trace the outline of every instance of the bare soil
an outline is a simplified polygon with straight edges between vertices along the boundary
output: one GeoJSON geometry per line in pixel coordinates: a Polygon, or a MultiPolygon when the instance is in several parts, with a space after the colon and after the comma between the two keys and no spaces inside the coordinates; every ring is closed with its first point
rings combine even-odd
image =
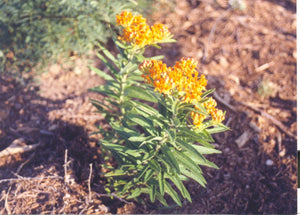
{"type": "Polygon", "coordinates": [[[223,153],[207,157],[219,166],[219,170],[204,168],[204,175],[208,182],[206,189],[193,181],[185,183],[192,196],[193,203],[184,202],[183,208],[177,207],[170,201],[171,208],[165,208],[157,202],[151,203],[146,197],[143,204],[127,202],[121,199],[107,197],[103,188],[105,181],[101,176],[102,155],[97,143],[100,137],[98,134],[90,135],[100,125],[105,126],[105,121],[89,102],[91,98],[101,100],[101,96],[87,90],[92,87],[105,84],[101,78],[91,72],[87,66],[91,65],[103,67],[99,60],[71,55],[70,62],[61,61],[49,67],[38,79],[33,81],[30,73],[21,80],[8,75],[0,75],[0,156],[0,203],[0,214],[82,213],[87,214],[144,214],[148,213],[181,214],[296,214],[297,169],[296,162],[297,122],[296,67],[297,63],[296,40],[296,0],[246,0],[246,9],[242,11],[226,9],[209,0],[179,0],[174,3],[159,4],[157,12],[151,14],[151,21],[166,24],[178,42],[173,44],[165,44],[161,50],[149,49],[147,55],[164,54],[166,62],[171,65],[182,57],[193,57],[199,60],[199,71],[206,75],[210,88],[216,88],[215,98],[220,108],[227,111],[225,123],[232,130],[214,136],[216,148],[223,153]]]}

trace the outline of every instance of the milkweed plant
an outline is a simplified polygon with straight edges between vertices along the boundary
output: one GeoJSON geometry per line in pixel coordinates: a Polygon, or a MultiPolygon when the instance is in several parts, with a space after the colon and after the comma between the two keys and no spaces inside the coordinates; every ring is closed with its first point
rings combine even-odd
{"type": "Polygon", "coordinates": [[[110,160],[102,166],[104,176],[107,180],[106,191],[120,198],[141,201],[141,194],[147,194],[152,202],[157,200],[167,207],[166,194],[170,196],[178,206],[182,206],[182,200],[186,199],[191,202],[191,197],[184,184],[185,181],[194,180],[205,187],[206,183],[201,166],[219,168],[214,164],[205,158],[205,154],[221,153],[210,143],[214,141],[211,134],[225,131],[229,128],[222,124],[226,114],[221,110],[216,108],[217,104],[211,95],[213,91],[206,88],[207,82],[205,76],[197,71],[197,61],[191,58],[182,58],[172,67],[167,66],[162,60],[163,56],[145,57],[144,52],[148,46],[161,47],[157,44],[173,42],[172,35],[166,26],[162,24],[147,25],[145,18],[140,15],[135,15],[130,12],[124,11],[116,17],[116,28],[119,28],[119,35],[114,35],[113,40],[119,53],[115,56],[107,49],[99,43],[100,52],[96,55],[105,63],[110,72],[105,72],[96,68],[90,68],[106,81],[105,85],[98,86],[90,90],[100,93],[104,96],[102,101],[91,100],[92,104],[104,115],[109,128],[100,127],[99,132],[101,136],[100,145],[110,160]]]}

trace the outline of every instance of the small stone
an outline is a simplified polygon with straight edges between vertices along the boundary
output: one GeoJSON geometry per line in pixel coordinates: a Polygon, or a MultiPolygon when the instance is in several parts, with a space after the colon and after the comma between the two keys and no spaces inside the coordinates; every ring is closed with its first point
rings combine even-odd
{"type": "Polygon", "coordinates": [[[284,147],[279,153],[280,158],[281,157],[284,157],[286,154],[286,149],[284,147]]]}
{"type": "Polygon", "coordinates": [[[50,131],[55,131],[58,127],[58,125],[56,124],[51,125],[48,129],[50,131]]]}
{"type": "Polygon", "coordinates": [[[229,149],[228,147],[224,149],[224,153],[226,153],[230,152],[230,147],[229,149]]]}
{"type": "Polygon", "coordinates": [[[266,160],[266,164],[267,166],[271,166],[275,163],[270,159],[267,159],[269,160],[266,160]]]}

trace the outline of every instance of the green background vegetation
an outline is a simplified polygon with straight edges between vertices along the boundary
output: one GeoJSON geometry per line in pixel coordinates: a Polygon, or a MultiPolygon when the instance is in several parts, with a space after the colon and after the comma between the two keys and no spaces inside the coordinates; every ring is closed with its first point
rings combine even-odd
{"type": "Polygon", "coordinates": [[[93,49],[95,43],[100,42],[106,42],[110,35],[110,32],[106,24],[115,22],[115,15],[124,10],[131,10],[143,12],[142,8],[148,8],[145,0],[134,1],[132,0],[57,0],[0,0],[0,71],[16,71],[19,73],[29,70],[32,66],[42,65],[64,54],[67,56],[73,53],[79,54],[83,54],[93,49]]]}

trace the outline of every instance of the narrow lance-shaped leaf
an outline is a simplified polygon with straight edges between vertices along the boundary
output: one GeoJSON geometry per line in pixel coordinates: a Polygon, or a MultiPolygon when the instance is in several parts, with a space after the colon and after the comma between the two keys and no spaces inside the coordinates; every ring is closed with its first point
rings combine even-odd
{"type": "Polygon", "coordinates": [[[117,75],[119,71],[118,70],[118,69],[109,62],[105,57],[98,53],[96,53],[96,55],[102,62],[103,60],[103,62],[110,70],[113,74],[117,75]]]}
{"type": "Polygon", "coordinates": [[[218,133],[223,132],[229,130],[229,128],[224,125],[220,123],[221,124],[219,124],[213,128],[209,128],[205,130],[210,134],[218,133]]]}
{"type": "Polygon", "coordinates": [[[90,67],[91,70],[95,72],[95,73],[101,77],[106,80],[114,80],[114,78],[110,75],[99,69],[94,67],[90,67]]]}
{"type": "Polygon", "coordinates": [[[126,198],[128,199],[132,199],[137,197],[141,195],[141,193],[142,193],[140,188],[137,188],[133,190],[132,189],[131,194],[126,198]]]}
{"type": "Polygon", "coordinates": [[[179,196],[176,192],[171,186],[169,183],[166,183],[166,191],[177,204],[181,207],[182,205],[181,200],[179,196]]]}
{"type": "Polygon", "coordinates": [[[145,101],[154,102],[154,103],[157,102],[157,99],[150,93],[144,89],[139,87],[134,86],[130,86],[125,89],[125,96],[129,96],[127,97],[132,98],[140,99],[145,101]]]}
{"type": "Polygon", "coordinates": [[[160,192],[163,196],[165,191],[165,186],[164,173],[163,171],[159,171],[158,175],[158,179],[160,192]]]}
{"type": "Polygon", "coordinates": [[[204,154],[211,154],[220,153],[222,152],[213,148],[210,148],[198,145],[193,144],[193,146],[199,153],[204,154]]]}
{"type": "Polygon", "coordinates": [[[199,159],[205,160],[205,157],[190,144],[188,143],[186,143],[180,139],[177,139],[176,142],[183,148],[194,155],[194,156],[199,157],[199,159]]]}
{"type": "Polygon", "coordinates": [[[109,59],[116,65],[118,65],[118,62],[116,58],[112,55],[110,51],[109,51],[103,46],[99,43],[97,45],[101,50],[105,56],[109,59]]]}
{"type": "Polygon", "coordinates": [[[215,91],[215,89],[209,89],[211,90],[206,90],[206,91],[202,93],[201,97],[204,98],[215,91]]]}
{"type": "Polygon", "coordinates": [[[150,194],[150,201],[153,202],[155,201],[156,191],[156,186],[153,184],[151,184],[151,188],[150,191],[151,189],[150,194]]]}
{"type": "Polygon", "coordinates": [[[171,167],[175,169],[177,173],[180,173],[180,171],[178,163],[173,154],[176,150],[172,150],[172,153],[169,147],[164,144],[161,147],[161,149],[166,158],[166,160],[165,160],[171,167]]]}
{"type": "Polygon", "coordinates": [[[179,179],[178,175],[174,174],[176,175],[170,175],[168,176],[175,185],[179,190],[184,198],[188,199],[189,202],[192,202],[191,197],[189,193],[180,179],[179,179]]]}

